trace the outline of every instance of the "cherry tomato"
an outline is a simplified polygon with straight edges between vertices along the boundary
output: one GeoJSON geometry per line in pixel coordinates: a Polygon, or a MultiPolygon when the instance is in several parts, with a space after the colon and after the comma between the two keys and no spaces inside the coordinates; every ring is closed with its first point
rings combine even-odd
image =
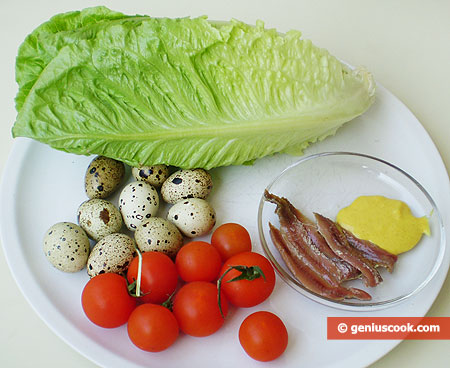
{"type": "Polygon", "coordinates": [[[220,254],[211,244],[201,241],[193,241],[183,246],[177,254],[175,262],[179,276],[186,282],[199,281],[213,281],[217,279],[222,264],[220,254]]]}
{"type": "Polygon", "coordinates": [[[94,277],[88,281],[83,290],[81,299],[83,309],[87,317],[94,323],[99,326],[106,328],[114,328],[125,324],[136,305],[136,299],[128,294],[126,278],[114,273],[104,273],[94,277]]]}
{"type": "MultiPolygon", "coordinates": [[[[142,295],[139,300],[145,303],[151,303],[160,304],[167,300],[175,290],[178,282],[178,274],[174,262],[164,253],[153,251],[142,253],[141,291],[142,295]]],[[[137,280],[139,258],[135,257],[132,261],[127,272],[127,278],[129,283],[132,283],[137,280]]]]}
{"type": "MultiPolygon", "coordinates": [[[[224,317],[221,315],[218,303],[218,293],[216,285],[208,282],[200,281],[184,284],[176,294],[173,304],[173,312],[179,324],[181,330],[185,333],[192,336],[201,337],[210,335],[220,329],[224,322],[224,317]]],[[[221,294],[221,307],[225,317],[228,311],[228,305],[225,297],[221,294]]]]}
{"type": "Polygon", "coordinates": [[[226,261],[223,266],[220,273],[221,277],[221,288],[228,301],[238,307],[252,307],[262,302],[268,298],[274,289],[275,281],[275,274],[272,266],[268,260],[263,256],[254,252],[246,252],[235,255],[226,261]],[[252,280],[244,279],[236,281],[229,281],[241,275],[241,272],[235,269],[228,270],[232,266],[247,266],[247,271],[256,277],[252,280]],[[258,271],[259,270],[253,266],[258,266],[264,275],[260,275],[258,271]]]}
{"type": "Polygon", "coordinates": [[[171,311],[165,307],[155,304],[148,303],[138,306],[131,314],[128,321],[127,329],[130,340],[138,347],[143,350],[151,352],[158,352],[166,349],[174,343],[179,334],[179,329],[177,321],[175,317],[171,311]]]}
{"type": "Polygon", "coordinates": [[[239,330],[239,340],[243,348],[249,356],[256,360],[265,362],[273,360],[279,357],[286,349],[288,342],[288,333],[284,324],[280,318],[271,312],[263,311],[259,311],[248,316],[242,323],[239,330]]]}
{"type": "Polygon", "coordinates": [[[213,233],[211,239],[211,243],[219,252],[223,261],[225,261],[229,258],[239,253],[250,251],[252,250],[251,239],[249,234],[247,230],[242,226],[238,224],[234,223],[227,223],[218,227],[213,233]]]}

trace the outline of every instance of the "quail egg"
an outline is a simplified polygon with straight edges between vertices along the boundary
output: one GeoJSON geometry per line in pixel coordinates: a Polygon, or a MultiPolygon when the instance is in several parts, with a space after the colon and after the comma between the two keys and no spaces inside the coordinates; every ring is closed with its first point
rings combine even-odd
{"type": "Polygon", "coordinates": [[[86,193],[89,198],[105,198],[112,194],[118,187],[124,176],[125,171],[125,167],[122,162],[102,156],[98,156],[92,160],[85,174],[85,189],[86,193]]]}
{"type": "Polygon", "coordinates": [[[51,264],[58,269],[65,272],[75,272],[79,271],[85,267],[89,255],[90,245],[88,237],[83,229],[77,225],[69,222],[61,222],[54,225],[48,229],[44,237],[43,248],[45,255],[51,264]]]}
{"type": "Polygon", "coordinates": [[[119,232],[123,223],[120,211],[110,202],[106,200],[97,198],[93,198],[82,203],[78,209],[78,221],[80,225],[86,232],[89,237],[97,241],[107,235],[114,233],[119,232]]]}
{"type": "Polygon", "coordinates": [[[89,276],[93,277],[99,274],[106,273],[117,273],[121,274],[125,272],[136,254],[135,244],[132,238],[127,235],[119,233],[114,233],[102,238],[94,247],[91,252],[87,261],[87,271],[89,276]]]}
{"type": "Polygon", "coordinates": [[[206,171],[202,169],[186,170],[182,169],[175,172],[170,176],[167,179],[163,184],[161,188],[161,194],[163,199],[168,203],[175,203],[183,199],[192,198],[198,198],[205,199],[209,194],[213,186],[211,175],[206,171]]]}
{"type": "Polygon", "coordinates": [[[168,166],[164,165],[154,165],[152,166],[145,166],[133,167],[131,171],[134,178],[139,181],[139,180],[144,181],[148,183],[157,188],[161,187],[161,186],[168,177],[169,175],[169,170],[168,166]]]}
{"type": "Polygon", "coordinates": [[[128,229],[133,231],[144,221],[155,215],[157,213],[159,206],[159,195],[155,188],[151,185],[142,181],[136,181],[138,182],[133,182],[124,187],[120,195],[119,202],[119,208],[122,214],[124,222],[128,229]]]}
{"type": "Polygon", "coordinates": [[[188,237],[193,237],[205,235],[214,227],[216,221],[215,216],[215,211],[206,200],[197,198],[191,198],[178,202],[170,208],[168,215],[168,220],[175,224],[184,235],[188,237]]]}
{"type": "Polygon", "coordinates": [[[175,225],[168,220],[158,217],[152,217],[141,224],[135,231],[135,240],[138,247],[142,252],[151,251],[159,251],[164,253],[171,257],[174,257],[183,244],[183,236],[175,225]]]}

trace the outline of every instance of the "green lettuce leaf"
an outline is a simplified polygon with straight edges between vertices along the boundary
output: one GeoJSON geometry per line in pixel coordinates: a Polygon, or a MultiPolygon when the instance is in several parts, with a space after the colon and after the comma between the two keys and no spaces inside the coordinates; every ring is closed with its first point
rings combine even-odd
{"type": "Polygon", "coordinates": [[[94,38],[99,30],[108,22],[127,19],[131,21],[139,20],[143,16],[129,16],[118,12],[112,11],[105,7],[96,7],[92,8],[87,8],[81,11],[75,11],[56,15],[49,20],[38,27],[27,37],[20,47],[16,61],[16,79],[19,86],[19,90],[16,100],[16,110],[20,110],[30,90],[37,80],[42,72],[51,60],[57,55],[61,48],[69,44],[78,42],[80,40],[94,38]]]}
{"type": "Polygon", "coordinates": [[[351,70],[327,52],[302,39],[299,32],[291,31],[282,36],[275,30],[265,29],[262,21],[253,26],[235,20],[225,23],[211,23],[205,17],[172,19],[166,18],[136,17],[131,20],[115,13],[115,19],[104,19],[105,10],[101,7],[103,14],[97,18],[91,16],[89,22],[68,23],[65,32],[53,32],[57,46],[47,45],[41,56],[42,64],[30,73],[22,66],[17,72],[28,74],[29,78],[20,77],[18,101],[22,102],[13,129],[13,135],[33,138],[60,150],[80,154],[100,154],[123,161],[133,166],[140,164],[166,164],[184,168],[201,167],[207,169],[219,166],[242,164],[278,152],[298,154],[310,143],[335,133],[342,124],[363,113],[373,103],[375,88],[371,75],[363,69],[351,70]]]}

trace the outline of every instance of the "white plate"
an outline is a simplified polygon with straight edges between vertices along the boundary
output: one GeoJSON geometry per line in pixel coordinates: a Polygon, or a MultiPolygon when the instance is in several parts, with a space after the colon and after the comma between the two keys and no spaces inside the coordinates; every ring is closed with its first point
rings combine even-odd
{"type": "MultiPolygon", "coordinates": [[[[1,234],[7,261],[18,284],[27,299],[41,317],[58,335],[79,352],[98,364],[107,367],[165,367],[192,366],[203,367],[258,366],[309,367],[361,367],[369,365],[395,347],[400,341],[328,341],[326,337],[326,317],[332,316],[424,316],[440,290],[449,266],[450,254],[447,250],[441,267],[432,282],[416,296],[397,306],[381,311],[356,313],[341,311],[318,304],[295,292],[279,278],[273,295],[264,303],[254,308],[234,310],[222,329],[211,337],[197,338],[183,336],[168,350],[155,354],[143,352],[133,346],[128,339],[125,326],[111,330],[102,329],[89,322],[83,314],[80,303],[81,291],[88,279],[87,273],[64,274],[51,267],[43,255],[41,242],[45,230],[57,221],[76,221],[76,208],[86,199],[83,187],[83,177],[90,158],[58,152],[44,145],[24,139],[17,139],[4,173],[1,195],[1,234]],[[247,357],[240,346],[237,337],[238,328],[244,317],[256,310],[270,310],[279,315],[286,323],[290,336],[288,348],[283,356],[274,362],[262,364],[247,357]]],[[[370,154],[391,162],[408,172],[424,186],[434,199],[440,209],[447,233],[450,225],[450,186],[443,163],[435,147],[425,131],[409,110],[384,88],[379,87],[375,104],[367,113],[340,129],[337,135],[311,147],[306,153],[346,150],[370,154]]],[[[251,232],[255,250],[262,252],[257,235],[257,212],[259,199],[265,186],[287,166],[299,158],[283,155],[277,155],[259,160],[252,166],[229,167],[212,170],[215,187],[210,199],[218,214],[218,224],[230,221],[242,223],[251,232]]]]}

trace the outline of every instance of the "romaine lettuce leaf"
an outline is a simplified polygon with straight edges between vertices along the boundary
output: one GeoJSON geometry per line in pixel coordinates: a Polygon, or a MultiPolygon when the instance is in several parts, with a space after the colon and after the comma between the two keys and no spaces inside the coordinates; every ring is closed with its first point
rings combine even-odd
{"type": "Polygon", "coordinates": [[[371,75],[363,69],[351,70],[327,52],[302,39],[299,32],[291,31],[282,36],[275,30],[266,30],[262,22],[251,26],[235,20],[225,23],[211,23],[204,17],[179,19],[139,17],[131,21],[118,15],[117,19],[94,20],[96,27],[75,25],[72,33],[68,29],[54,37],[56,46],[47,45],[41,57],[46,67],[33,70],[34,78],[19,77],[23,82],[19,95],[23,100],[13,130],[13,135],[33,138],[64,151],[80,154],[100,154],[123,161],[133,166],[140,164],[167,164],[185,168],[201,167],[207,169],[219,166],[242,164],[275,152],[300,153],[310,143],[334,133],[344,123],[363,113],[373,103],[375,86],[371,75]]]}
{"type": "Polygon", "coordinates": [[[112,11],[105,7],[95,7],[93,8],[87,8],[81,11],[75,11],[56,15],[49,20],[38,27],[27,37],[20,47],[16,61],[16,79],[19,86],[19,92],[16,98],[16,107],[19,111],[30,90],[37,80],[45,67],[58,53],[60,49],[68,44],[75,43],[80,40],[94,38],[99,30],[108,22],[119,20],[128,19],[134,21],[142,16],[129,16],[118,12],[112,11]]]}

